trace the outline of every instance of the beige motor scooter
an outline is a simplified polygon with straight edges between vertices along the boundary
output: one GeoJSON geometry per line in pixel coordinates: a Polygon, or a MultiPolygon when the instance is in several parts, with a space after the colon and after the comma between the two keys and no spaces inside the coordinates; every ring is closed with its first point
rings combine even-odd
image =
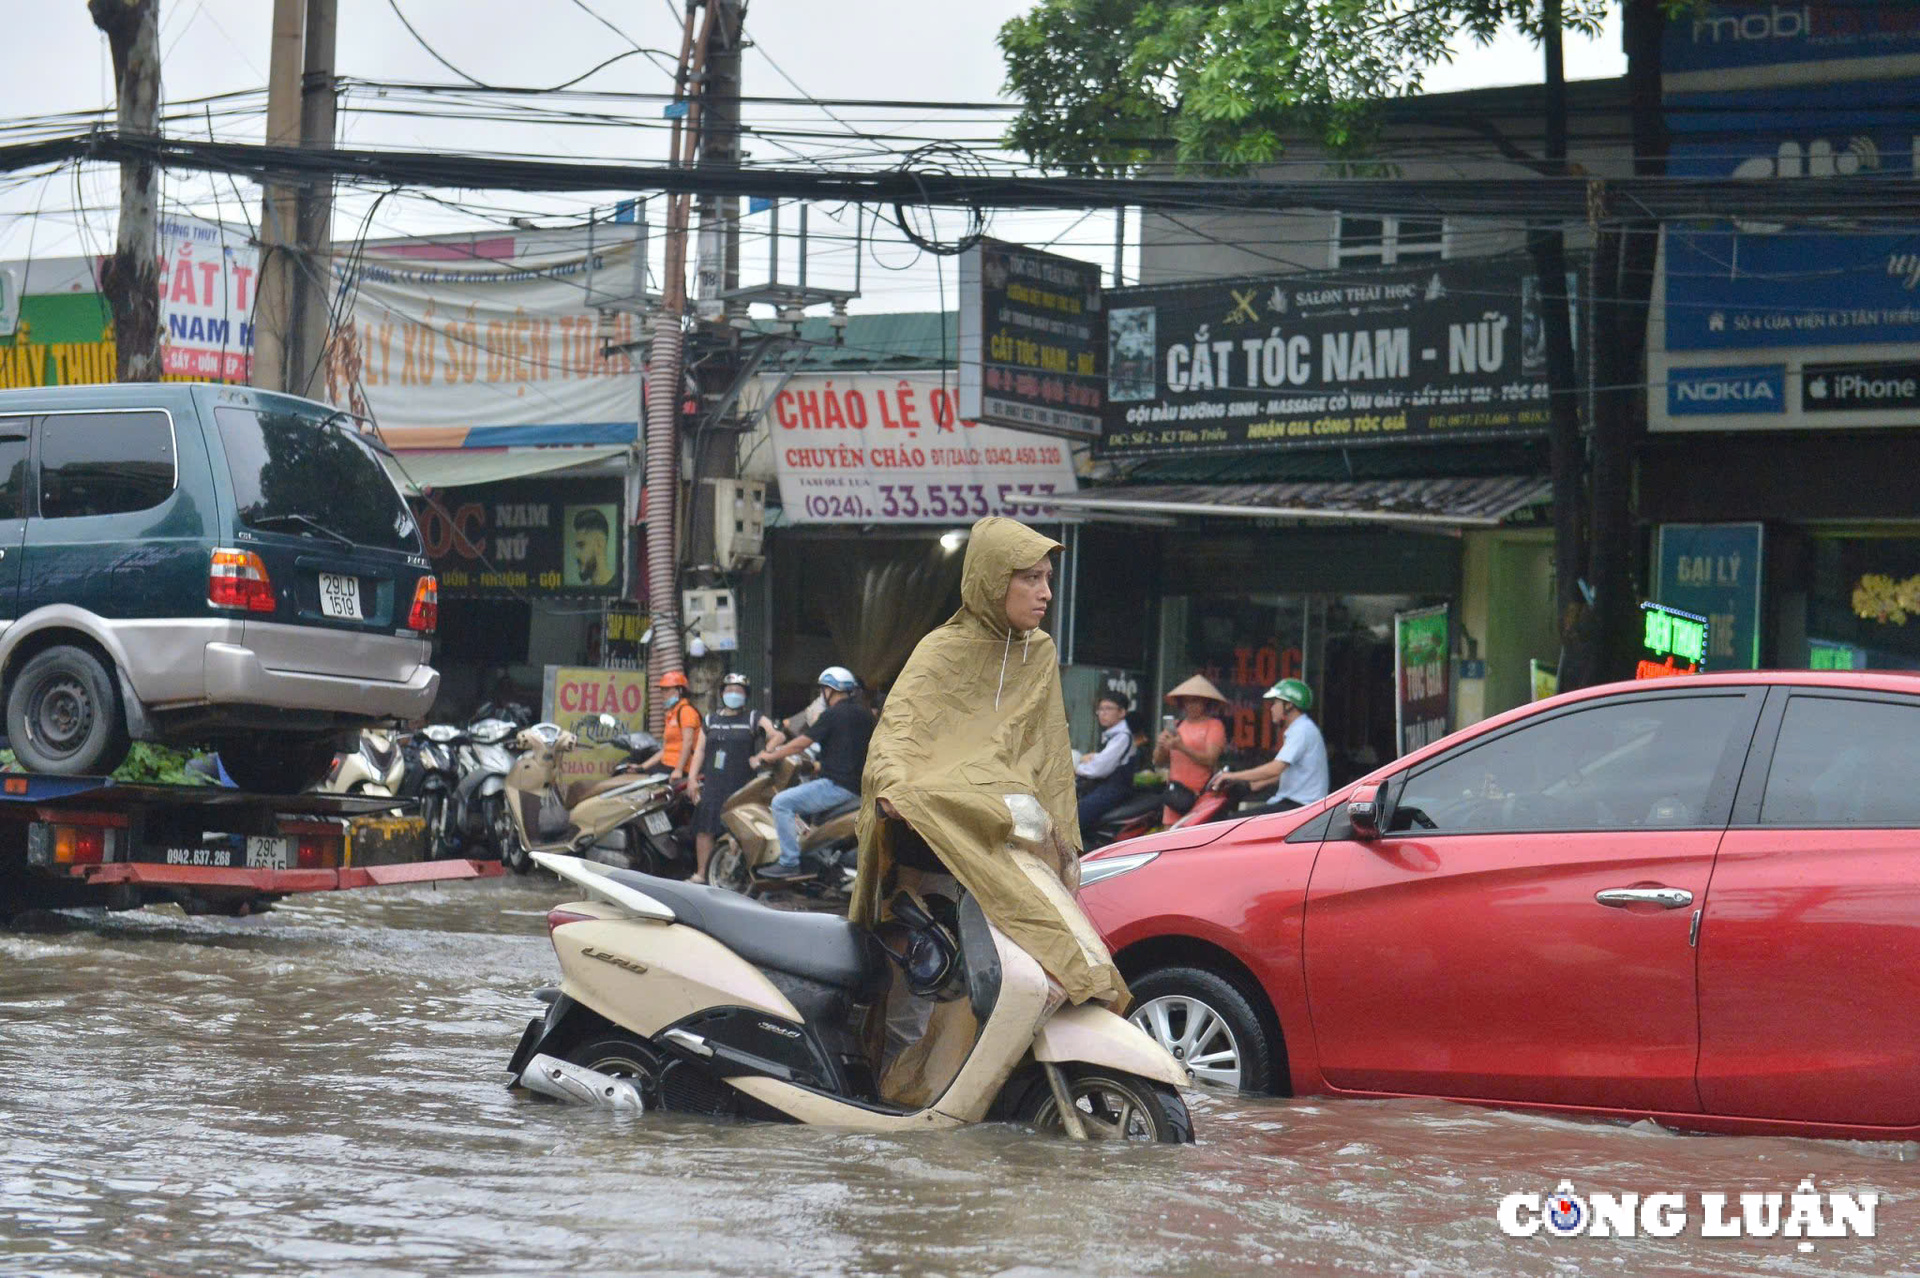
{"type": "Polygon", "coordinates": [[[802,824],[801,843],[802,865],[812,872],[812,877],[774,881],[759,880],[756,871],[779,860],[779,843],[771,807],[773,796],[804,779],[805,766],[800,756],[780,760],[739,788],[721,808],[725,832],[717,841],[707,871],[711,884],[754,897],[771,888],[799,892],[813,899],[844,897],[852,885],[851,847],[856,837],[860,803],[857,797],[802,824]]]}
{"type": "Polygon", "coordinates": [[[575,734],[545,721],[522,730],[515,738],[516,757],[504,780],[512,834],[528,854],[570,854],[617,866],[626,866],[637,833],[625,827],[664,806],[668,799],[668,778],[663,775],[620,776],[570,787],[564,796],[557,785],[563,759],[579,744],[575,734]]]}
{"type": "MultiPolygon", "coordinates": [[[[1011,1120],[1083,1138],[1177,1142],[1192,1140],[1191,1120],[1179,1090],[1190,1082],[1188,1070],[1142,1031],[1111,1011],[1091,1003],[1071,1006],[1037,961],[992,925],[970,895],[950,911],[902,892],[892,903],[893,921],[872,932],[830,915],[777,910],[734,893],[604,867],[572,857],[535,853],[534,859],[594,898],[558,906],[547,919],[564,978],[545,1015],[530,1022],[508,1067],[515,1083],[545,1094],[615,1106],[802,1122],[879,1132],[949,1129],[986,1120],[1011,1120]],[[893,980],[903,978],[914,995],[939,1001],[967,999],[979,1028],[970,1050],[938,1098],[922,1109],[889,1104],[878,1095],[880,1029],[893,980]]],[[[1032,859],[1032,879],[1069,918],[1091,929],[1064,887],[1021,845],[1007,855],[1032,859]]]]}

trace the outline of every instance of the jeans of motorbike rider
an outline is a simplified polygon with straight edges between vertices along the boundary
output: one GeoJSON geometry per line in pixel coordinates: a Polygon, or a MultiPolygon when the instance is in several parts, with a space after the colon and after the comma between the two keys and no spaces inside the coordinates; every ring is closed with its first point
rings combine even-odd
{"type": "Polygon", "coordinates": [[[1108,811],[1127,798],[1134,788],[1134,774],[1129,768],[1116,769],[1115,774],[1101,780],[1086,791],[1078,800],[1078,821],[1084,847],[1095,828],[1108,811]]]}
{"type": "Polygon", "coordinates": [[[786,868],[798,868],[801,863],[800,836],[796,818],[816,816],[857,798],[857,794],[824,777],[819,777],[778,793],[771,801],[771,809],[780,844],[779,865],[786,868]]]}

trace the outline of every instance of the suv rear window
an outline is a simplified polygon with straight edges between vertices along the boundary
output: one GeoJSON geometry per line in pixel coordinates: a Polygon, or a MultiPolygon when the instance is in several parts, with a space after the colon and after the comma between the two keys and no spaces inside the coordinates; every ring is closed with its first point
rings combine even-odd
{"type": "Polygon", "coordinates": [[[420,554],[421,548],[413,516],[383,467],[375,450],[352,430],[294,412],[219,407],[214,412],[227,453],[239,516],[247,525],[274,532],[335,532],[361,545],[420,554]]]}

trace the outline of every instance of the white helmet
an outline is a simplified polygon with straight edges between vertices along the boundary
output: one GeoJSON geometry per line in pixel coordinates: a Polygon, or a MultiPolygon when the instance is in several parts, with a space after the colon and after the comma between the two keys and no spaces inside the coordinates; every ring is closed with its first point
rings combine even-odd
{"type": "Polygon", "coordinates": [[[821,672],[817,680],[818,684],[839,692],[848,693],[855,691],[858,685],[856,679],[850,671],[840,666],[830,666],[821,672]]]}

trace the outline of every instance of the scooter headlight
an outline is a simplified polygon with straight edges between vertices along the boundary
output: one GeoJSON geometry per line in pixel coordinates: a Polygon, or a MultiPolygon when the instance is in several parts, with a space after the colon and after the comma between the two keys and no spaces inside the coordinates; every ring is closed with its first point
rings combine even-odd
{"type": "Polygon", "coordinates": [[[1084,889],[1099,882],[1142,868],[1160,855],[1156,850],[1081,861],[1080,887],[1084,889]]]}

